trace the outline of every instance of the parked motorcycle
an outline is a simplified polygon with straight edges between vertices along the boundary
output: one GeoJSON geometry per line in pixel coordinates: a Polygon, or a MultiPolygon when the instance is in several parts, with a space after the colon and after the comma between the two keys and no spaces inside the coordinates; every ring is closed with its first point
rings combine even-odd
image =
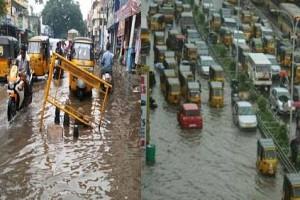
{"type": "Polygon", "coordinates": [[[10,72],[7,78],[8,80],[8,87],[7,92],[9,96],[7,108],[7,115],[8,121],[11,121],[18,111],[27,106],[31,103],[32,99],[32,88],[31,90],[32,84],[32,72],[29,79],[25,84],[25,80],[21,78],[19,74],[18,67],[15,65],[13,65],[10,70],[10,72]]]}
{"type": "MultiPolygon", "coordinates": [[[[112,84],[112,75],[109,73],[107,72],[103,74],[102,77],[103,80],[110,84],[112,84]]],[[[102,86],[103,91],[105,88],[103,87],[105,87],[104,83],[102,86]]],[[[111,91],[110,91],[108,92],[113,92],[111,91]]]]}

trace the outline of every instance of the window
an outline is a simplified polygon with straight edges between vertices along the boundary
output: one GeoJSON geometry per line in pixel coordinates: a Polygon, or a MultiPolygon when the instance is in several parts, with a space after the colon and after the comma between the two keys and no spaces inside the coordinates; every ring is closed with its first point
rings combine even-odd
{"type": "Polygon", "coordinates": [[[199,116],[200,115],[200,111],[198,110],[186,110],[185,112],[185,116],[199,116]]]}
{"type": "Polygon", "coordinates": [[[239,107],[238,112],[239,115],[254,115],[254,111],[253,111],[252,107],[239,107]]]}
{"type": "Polygon", "coordinates": [[[264,158],[269,159],[276,159],[276,151],[272,150],[266,150],[264,153],[264,158]]]}
{"type": "Polygon", "coordinates": [[[73,55],[75,59],[90,60],[91,58],[91,48],[90,44],[76,43],[74,44],[75,54],[73,55]]]}
{"type": "Polygon", "coordinates": [[[40,53],[40,49],[41,47],[39,42],[29,42],[28,49],[28,53],[40,53]]]}

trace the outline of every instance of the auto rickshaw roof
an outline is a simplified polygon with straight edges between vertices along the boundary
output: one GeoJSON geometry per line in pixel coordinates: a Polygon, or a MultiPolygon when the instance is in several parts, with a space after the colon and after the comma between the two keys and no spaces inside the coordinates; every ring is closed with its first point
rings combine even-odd
{"type": "Polygon", "coordinates": [[[220,18],[221,17],[220,14],[215,12],[215,13],[212,14],[213,17],[220,18]]]}
{"type": "Polygon", "coordinates": [[[189,65],[184,65],[180,64],[179,69],[179,71],[183,72],[184,71],[191,71],[191,66],[189,65]]]}
{"type": "Polygon", "coordinates": [[[184,17],[193,17],[193,15],[191,11],[187,11],[189,12],[182,12],[181,15],[182,19],[184,17]]]}
{"type": "Polygon", "coordinates": [[[10,41],[17,42],[19,41],[15,38],[10,36],[0,36],[0,44],[4,45],[8,45],[10,41]]]}
{"type": "Polygon", "coordinates": [[[176,77],[176,74],[174,69],[164,69],[163,72],[166,77],[176,77]]]}
{"type": "Polygon", "coordinates": [[[190,71],[182,71],[181,73],[182,75],[185,79],[189,77],[194,77],[193,73],[190,71]]]}
{"type": "Polygon", "coordinates": [[[180,85],[179,79],[176,77],[171,77],[173,78],[168,78],[168,83],[171,85],[180,85]]]}
{"type": "Polygon", "coordinates": [[[161,13],[165,14],[169,14],[174,13],[174,8],[170,6],[164,6],[160,8],[159,11],[161,13]]]}
{"type": "Polygon", "coordinates": [[[157,13],[153,15],[152,14],[151,18],[156,19],[163,18],[164,16],[164,15],[160,13],[157,13]]]}
{"type": "Polygon", "coordinates": [[[197,104],[193,103],[184,103],[182,106],[184,110],[199,110],[199,108],[197,104]]]}
{"type": "Polygon", "coordinates": [[[248,24],[243,23],[242,26],[243,31],[244,30],[248,30],[251,29],[251,26],[248,24]]]}
{"type": "Polygon", "coordinates": [[[211,70],[218,71],[224,71],[224,69],[219,65],[215,63],[216,64],[211,65],[210,68],[211,70]]]}
{"type": "Polygon", "coordinates": [[[196,48],[195,44],[191,43],[185,43],[185,47],[188,48],[196,48]]]}
{"type": "Polygon", "coordinates": [[[157,8],[158,6],[158,4],[156,3],[151,3],[149,7],[150,8],[157,8]]]}
{"type": "Polygon", "coordinates": [[[213,81],[209,82],[210,87],[213,88],[223,88],[223,86],[222,82],[216,81],[213,81]]]}
{"type": "Polygon", "coordinates": [[[188,84],[188,88],[194,90],[199,90],[200,88],[199,82],[193,81],[189,81],[188,84]]]}
{"type": "Polygon", "coordinates": [[[177,62],[174,57],[166,57],[165,60],[166,63],[169,64],[174,64],[174,62],[177,66],[177,62]]]}
{"type": "Polygon", "coordinates": [[[92,44],[92,39],[91,39],[87,37],[75,37],[74,39],[74,43],[87,43],[92,44]]]}
{"type": "Polygon", "coordinates": [[[50,38],[47,36],[35,36],[31,38],[27,41],[32,42],[36,42],[39,41],[37,42],[42,41],[46,41],[50,38]]]}
{"type": "Polygon", "coordinates": [[[164,52],[166,58],[174,58],[175,56],[175,51],[171,51],[169,50],[164,52]]]}
{"type": "Polygon", "coordinates": [[[168,35],[176,35],[180,34],[179,30],[175,29],[172,29],[168,31],[168,35]]]}
{"type": "Polygon", "coordinates": [[[243,50],[249,51],[250,53],[250,49],[249,45],[248,45],[245,43],[239,43],[238,47],[242,49],[243,50]]]}
{"type": "Polygon", "coordinates": [[[291,174],[287,174],[285,175],[288,181],[291,185],[300,185],[300,174],[298,173],[289,173],[291,174]]]}
{"type": "Polygon", "coordinates": [[[258,141],[261,147],[265,149],[268,148],[275,148],[275,145],[272,139],[270,138],[260,138],[258,141]]]}
{"type": "Polygon", "coordinates": [[[262,44],[262,42],[261,38],[254,38],[252,39],[255,44],[262,44]]]}
{"type": "Polygon", "coordinates": [[[189,4],[183,4],[183,8],[187,9],[191,9],[191,5],[189,4]]]}
{"type": "Polygon", "coordinates": [[[155,31],[154,34],[155,37],[164,37],[164,32],[160,31],[155,31]]]}
{"type": "Polygon", "coordinates": [[[160,51],[167,51],[167,46],[165,45],[156,45],[155,48],[160,51]]]}

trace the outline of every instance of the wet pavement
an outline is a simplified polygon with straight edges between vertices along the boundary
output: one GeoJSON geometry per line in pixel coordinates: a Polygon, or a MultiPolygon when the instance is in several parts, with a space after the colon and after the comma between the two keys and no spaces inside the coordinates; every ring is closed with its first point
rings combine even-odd
{"type": "MultiPolygon", "coordinates": [[[[156,145],[156,164],[152,167],[144,165],[142,176],[142,199],[149,200],[177,199],[192,200],[212,199],[217,200],[221,199],[230,200],[247,200],[249,199],[258,200],[280,199],[282,190],[283,174],[280,165],[276,177],[266,177],[259,174],[256,169],[256,148],[257,139],[261,137],[260,132],[246,132],[239,129],[233,124],[231,107],[229,83],[225,82],[225,104],[224,108],[218,109],[210,108],[208,104],[208,81],[198,75],[197,79],[202,83],[202,106],[201,110],[204,121],[202,130],[183,130],[179,127],[176,116],[178,108],[167,103],[159,87],[159,73],[156,71],[156,79],[157,83],[153,91],[152,95],[158,104],[158,108],[150,113],[150,128],[152,143],[156,145]]],[[[147,59],[147,64],[153,67],[153,52],[152,49],[147,59]]],[[[147,7],[143,5],[143,13],[146,13],[147,7]]]]}
{"type": "MultiPolygon", "coordinates": [[[[34,82],[33,93],[33,103],[27,108],[19,113],[12,123],[7,123],[6,112],[7,97],[6,92],[6,86],[2,84],[0,88],[0,118],[2,122],[0,126],[0,199],[139,199],[140,195],[140,150],[138,146],[139,110],[139,94],[132,93],[132,87],[138,84],[138,79],[136,75],[126,75],[123,67],[118,66],[114,74],[115,79],[114,84],[115,88],[109,101],[101,130],[81,127],[80,136],[77,140],[73,138],[73,121],[69,128],[64,128],[64,137],[55,141],[49,139],[44,129],[40,133],[40,116],[44,93],[45,81],[34,82]]],[[[92,97],[81,102],[72,95],[69,95],[68,78],[64,78],[57,96],[62,100],[69,99],[73,104],[83,108],[86,114],[91,114],[95,120],[100,119],[99,105],[102,98],[97,91],[93,91],[92,97]]],[[[44,123],[47,127],[53,125],[55,108],[47,103],[44,123]]],[[[62,112],[61,114],[61,125],[62,123],[62,112]]]]}

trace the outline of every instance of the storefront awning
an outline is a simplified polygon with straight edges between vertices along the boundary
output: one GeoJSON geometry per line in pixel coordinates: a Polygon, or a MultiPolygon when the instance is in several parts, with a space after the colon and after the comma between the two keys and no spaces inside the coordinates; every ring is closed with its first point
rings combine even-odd
{"type": "Polygon", "coordinates": [[[139,13],[141,9],[141,1],[139,0],[128,0],[128,2],[119,9],[115,14],[115,19],[114,23],[116,23],[129,17],[139,13]]]}

